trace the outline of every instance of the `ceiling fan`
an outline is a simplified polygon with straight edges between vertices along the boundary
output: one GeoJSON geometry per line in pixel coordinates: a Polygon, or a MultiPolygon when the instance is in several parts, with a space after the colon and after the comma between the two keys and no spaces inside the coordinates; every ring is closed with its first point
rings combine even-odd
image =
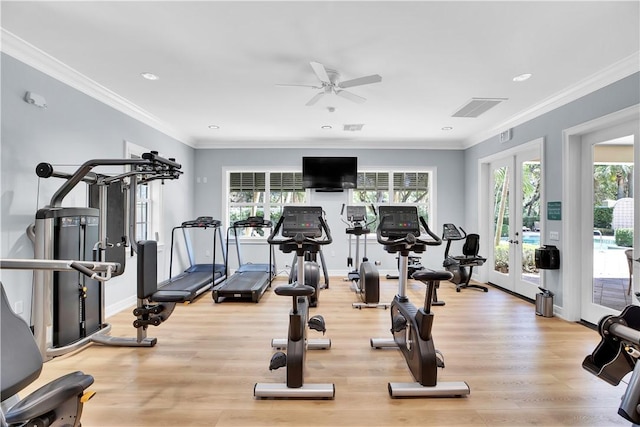
{"type": "Polygon", "coordinates": [[[310,106],[315,105],[325,94],[334,94],[357,103],[362,103],[366,101],[366,98],[360,96],[344,90],[345,88],[381,82],[382,77],[377,74],[366,76],[344,81],[339,81],[339,73],[335,70],[326,68],[321,64],[317,62],[310,62],[311,67],[322,85],[319,86],[315,85],[289,84],[278,84],[278,86],[293,86],[310,87],[314,89],[320,89],[321,91],[311,98],[305,105],[310,106]]]}

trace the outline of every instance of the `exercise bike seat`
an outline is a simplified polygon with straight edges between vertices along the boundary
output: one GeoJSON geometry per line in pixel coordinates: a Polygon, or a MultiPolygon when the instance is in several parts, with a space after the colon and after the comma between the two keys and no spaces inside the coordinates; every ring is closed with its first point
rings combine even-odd
{"type": "Polygon", "coordinates": [[[414,272],[412,278],[416,280],[425,282],[432,281],[439,281],[450,280],[453,276],[453,274],[447,271],[437,271],[425,269],[414,272]]]}
{"type": "Polygon", "coordinates": [[[294,284],[289,285],[284,285],[276,287],[274,291],[277,295],[284,296],[302,297],[307,296],[311,296],[315,293],[315,289],[313,287],[306,285],[294,284]]]}

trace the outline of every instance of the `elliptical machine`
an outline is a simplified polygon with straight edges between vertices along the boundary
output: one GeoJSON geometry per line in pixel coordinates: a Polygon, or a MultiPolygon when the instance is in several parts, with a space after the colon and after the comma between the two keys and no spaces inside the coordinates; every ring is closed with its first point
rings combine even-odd
{"type": "Polygon", "coordinates": [[[440,245],[443,241],[430,230],[424,218],[418,216],[417,208],[413,206],[379,206],[379,214],[381,219],[377,231],[377,239],[387,252],[399,254],[400,269],[398,294],[394,298],[391,304],[391,331],[394,339],[371,339],[371,346],[375,348],[396,347],[400,349],[416,382],[412,383],[388,383],[388,390],[391,397],[426,397],[463,396],[471,393],[467,382],[437,382],[437,368],[445,366],[442,354],[435,348],[431,333],[435,314],[431,312],[433,293],[439,281],[450,280],[452,276],[449,272],[424,269],[414,273],[413,278],[425,284],[427,288],[422,309],[415,307],[406,295],[408,260],[410,253],[423,253],[426,247],[440,245]],[[433,240],[427,240],[421,237],[420,224],[433,240]]]}
{"type": "MultiPolygon", "coordinates": [[[[347,280],[353,283],[355,292],[359,297],[361,301],[353,303],[351,307],[360,309],[365,308],[376,308],[380,307],[387,308],[389,303],[379,303],[379,274],[375,265],[369,262],[366,251],[367,247],[366,237],[370,232],[369,226],[375,222],[377,215],[374,206],[371,204],[371,209],[374,215],[374,220],[367,221],[366,206],[346,206],[346,222],[343,218],[342,220],[347,225],[346,232],[348,236],[349,251],[347,261],[347,266],[353,268],[348,274],[347,280]],[[353,259],[351,255],[352,245],[352,236],[355,236],[355,263],[360,262],[359,252],[360,246],[360,239],[363,235],[364,245],[364,255],[360,264],[359,269],[354,268],[353,259]]],[[[345,206],[343,203],[341,212],[341,216],[344,216],[345,206]]]]}
{"type": "Polygon", "coordinates": [[[289,315],[289,327],[286,345],[287,354],[279,351],[272,356],[269,368],[271,370],[286,367],[286,383],[255,383],[253,396],[261,398],[271,397],[290,398],[335,398],[335,384],[304,384],[304,368],[307,346],[307,327],[324,333],[326,329],[323,317],[318,315],[309,318],[310,297],[319,292],[316,281],[313,287],[305,283],[306,272],[304,258],[306,253],[318,251],[321,245],[331,244],[332,240],[329,229],[323,218],[322,207],[292,206],[285,206],[281,217],[268,239],[269,244],[278,245],[285,254],[295,251],[297,258],[297,280],[292,283],[276,287],[273,291],[278,295],[292,297],[292,308],[289,315]]]}

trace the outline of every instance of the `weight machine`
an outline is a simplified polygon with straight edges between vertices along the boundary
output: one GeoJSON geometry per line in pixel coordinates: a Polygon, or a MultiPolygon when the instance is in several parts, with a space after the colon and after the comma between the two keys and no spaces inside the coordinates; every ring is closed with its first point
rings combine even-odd
{"type": "MultiPolygon", "coordinates": [[[[36,168],[36,174],[42,178],[56,177],[66,180],[52,197],[49,205],[37,211],[35,223],[27,232],[33,236],[35,260],[73,259],[81,261],[118,262],[122,268],[113,274],[120,274],[124,271],[126,247],[130,246],[137,251],[135,239],[131,240],[126,236],[135,236],[136,214],[136,185],[156,180],[169,180],[178,179],[182,173],[181,166],[173,159],[165,159],[152,151],[137,159],[95,159],[85,162],[72,174],[55,171],[51,164],[41,162],[36,168]],[[90,200],[94,207],[62,207],[63,200],[81,181],[90,185],[90,200]],[[110,175],[93,172],[94,168],[105,166],[125,166],[130,169],[120,174],[110,175]],[[127,202],[129,214],[125,215],[127,202]]],[[[104,321],[104,286],[100,281],[70,271],[34,270],[33,319],[34,336],[44,360],[76,350],[91,341],[111,345],[136,345],[135,341],[106,336],[112,327],[104,321]],[[47,326],[50,316],[52,320],[51,331],[47,326]]]]}

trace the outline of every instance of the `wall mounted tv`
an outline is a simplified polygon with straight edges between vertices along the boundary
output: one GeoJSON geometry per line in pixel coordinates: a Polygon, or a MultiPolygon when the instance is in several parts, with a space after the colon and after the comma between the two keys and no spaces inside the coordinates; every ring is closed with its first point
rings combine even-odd
{"type": "Polygon", "coordinates": [[[304,188],[312,188],[321,191],[340,191],[344,189],[357,188],[357,157],[302,157],[302,166],[303,184],[304,188]]]}

